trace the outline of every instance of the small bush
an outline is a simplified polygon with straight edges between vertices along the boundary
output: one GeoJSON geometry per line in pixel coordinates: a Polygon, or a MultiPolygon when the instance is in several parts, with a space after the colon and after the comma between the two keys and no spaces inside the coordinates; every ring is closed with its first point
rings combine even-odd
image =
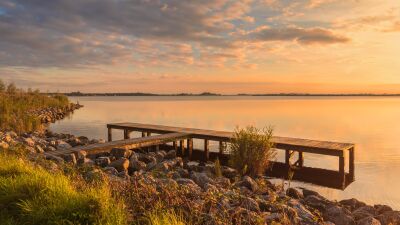
{"type": "Polygon", "coordinates": [[[182,215],[177,213],[173,210],[161,211],[155,210],[147,214],[148,219],[147,220],[147,224],[152,225],[184,225],[188,224],[185,220],[182,215]]]}
{"type": "Polygon", "coordinates": [[[78,179],[74,179],[67,176],[60,172],[54,173],[50,173],[42,168],[22,159],[15,158],[9,155],[1,154],[0,159],[0,199],[0,220],[1,224],[101,224],[126,224],[125,212],[122,204],[113,199],[107,184],[91,186],[78,179]]]}
{"type": "Polygon", "coordinates": [[[271,140],[273,131],[270,127],[262,129],[259,129],[253,126],[249,126],[245,128],[237,128],[235,131],[234,136],[230,144],[231,153],[230,156],[230,162],[231,166],[235,168],[243,174],[246,174],[254,176],[262,174],[269,166],[270,162],[276,155],[276,151],[273,147],[271,140]]]}

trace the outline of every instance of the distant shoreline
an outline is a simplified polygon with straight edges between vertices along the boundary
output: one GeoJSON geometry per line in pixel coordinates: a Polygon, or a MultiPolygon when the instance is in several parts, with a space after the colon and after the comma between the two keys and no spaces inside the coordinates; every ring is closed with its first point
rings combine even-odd
{"type": "MultiPolygon", "coordinates": [[[[352,94],[320,94],[298,93],[282,93],[260,94],[224,94],[212,93],[206,92],[198,94],[187,93],[169,94],[145,93],[138,92],[132,93],[90,93],[72,92],[70,93],[63,93],[64,95],[73,97],[84,96],[266,96],[301,97],[357,97],[362,97],[366,96],[377,97],[399,97],[400,93],[398,94],[374,94],[368,93],[362,94],[364,93],[352,94]]],[[[54,92],[49,94],[55,94],[54,92]]]]}

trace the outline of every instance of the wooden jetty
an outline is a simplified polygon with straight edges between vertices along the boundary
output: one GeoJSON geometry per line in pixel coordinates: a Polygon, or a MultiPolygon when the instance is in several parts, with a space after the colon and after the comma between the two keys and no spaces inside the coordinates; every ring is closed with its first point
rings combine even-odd
{"type": "MultiPolygon", "coordinates": [[[[179,155],[194,160],[201,160],[205,161],[219,159],[223,164],[228,162],[229,157],[229,153],[225,151],[228,142],[232,140],[234,132],[220,131],[148,124],[132,123],[113,123],[107,125],[108,131],[108,142],[103,144],[97,144],[79,147],[67,150],[50,153],[54,156],[60,156],[73,153],[84,150],[91,154],[110,150],[114,147],[132,149],[151,147],[157,148],[160,146],[165,149],[173,149],[177,150],[179,155]],[[124,140],[112,141],[112,129],[121,130],[124,132],[124,140]],[[193,139],[200,139],[204,141],[204,149],[193,149],[193,139]],[[219,152],[214,152],[210,151],[209,142],[214,141],[219,142],[219,152]],[[141,138],[134,138],[130,139],[131,132],[141,132],[141,138]],[[165,145],[172,142],[172,145],[165,145]]],[[[338,189],[344,189],[355,180],[354,154],[355,148],[355,144],[337,142],[323,141],[284,137],[278,137],[274,136],[272,140],[275,149],[285,151],[285,162],[274,162],[271,170],[267,171],[267,176],[289,179],[289,170],[294,171],[292,179],[338,189]],[[304,153],[309,153],[330,156],[338,158],[338,170],[331,170],[304,166],[304,153]],[[293,163],[292,162],[296,155],[297,160],[293,163]],[[346,160],[348,163],[348,170],[346,170],[346,160]]]]}

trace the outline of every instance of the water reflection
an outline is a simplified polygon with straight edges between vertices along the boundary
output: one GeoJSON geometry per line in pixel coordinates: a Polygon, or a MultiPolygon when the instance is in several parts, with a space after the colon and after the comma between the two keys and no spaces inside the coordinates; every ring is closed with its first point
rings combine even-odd
{"type": "MultiPolygon", "coordinates": [[[[318,187],[312,187],[324,192],[328,197],[338,199],[356,197],[370,203],[387,203],[400,210],[400,193],[396,192],[400,185],[398,174],[400,170],[400,152],[399,143],[400,127],[397,122],[400,114],[400,98],[394,97],[80,97],[71,99],[85,105],[85,107],[77,111],[69,118],[55,124],[51,128],[55,131],[87,136],[93,138],[106,138],[106,124],[113,122],[127,122],[150,123],[166,125],[191,127],[231,131],[237,126],[254,125],[259,127],[273,125],[275,129],[275,135],[314,139],[339,141],[356,143],[356,182],[349,186],[345,191],[341,191],[318,187]]],[[[338,160],[334,158],[307,154],[305,164],[336,169],[338,160]]],[[[112,135],[117,138],[122,138],[121,132],[116,132],[112,135]]]]}

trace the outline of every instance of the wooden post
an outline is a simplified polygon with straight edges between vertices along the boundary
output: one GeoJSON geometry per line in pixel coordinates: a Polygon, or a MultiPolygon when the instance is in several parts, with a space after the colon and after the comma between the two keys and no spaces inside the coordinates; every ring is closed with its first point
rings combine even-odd
{"type": "Polygon", "coordinates": [[[189,139],[187,139],[187,148],[188,152],[187,155],[188,153],[188,158],[190,159],[192,158],[193,146],[193,139],[191,138],[189,139]]]}
{"type": "Polygon", "coordinates": [[[146,133],[144,132],[142,132],[142,137],[146,137],[146,133]]]}
{"type": "Polygon", "coordinates": [[[355,156],[354,147],[349,149],[349,171],[350,177],[352,180],[353,182],[355,179],[355,156]]]}
{"type": "Polygon", "coordinates": [[[185,151],[184,140],[180,140],[180,155],[183,156],[185,155],[185,151]]]}
{"type": "Polygon", "coordinates": [[[302,151],[299,151],[298,154],[298,158],[299,166],[298,164],[299,167],[303,167],[304,163],[304,156],[302,151]]]}
{"type": "Polygon", "coordinates": [[[151,136],[151,132],[147,132],[147,136],[151,136]]]}
{"type": "Polygon", "coordinates": [[[126,129],[124,129],[124,139],[130,139],[130,131],[126,129]]]}
{"type": "Polygon", "coordinates": [[[204,142],[204,160],[207,162],[209,159],[209,140],[205,139],[204,142]]]}
{"type": "Polygon", "coordinates": [[[227,144],[221,141],[219,143],[219,153],[221,156],[224,152],[226,146],[224,145],[227,144]]]}
{"type": "Polygon", "coordinates": [[[345,176],[345,157],[343,156],[339,156],[339,174],[341,182],[342,188],[346,187],[345,186],[345,181],[346,183],[345,176]]]}
{"type": "Polygon", "coordinates": [[[111,142],[112,140],[112,128],[108,128],[108,141],[111,142]]]}
{"type": "Polygon", "coordinates": [[[290,152],[292,151],[288,150],[285,150],[285,163],[287,167],[290,167],[290,163],[291,153],[290,152]]]}
{"type": "Polygon", "coordinates": [[[173,147],[176,152],[177,150],[177,141],[173,141],[173,147]]]}

